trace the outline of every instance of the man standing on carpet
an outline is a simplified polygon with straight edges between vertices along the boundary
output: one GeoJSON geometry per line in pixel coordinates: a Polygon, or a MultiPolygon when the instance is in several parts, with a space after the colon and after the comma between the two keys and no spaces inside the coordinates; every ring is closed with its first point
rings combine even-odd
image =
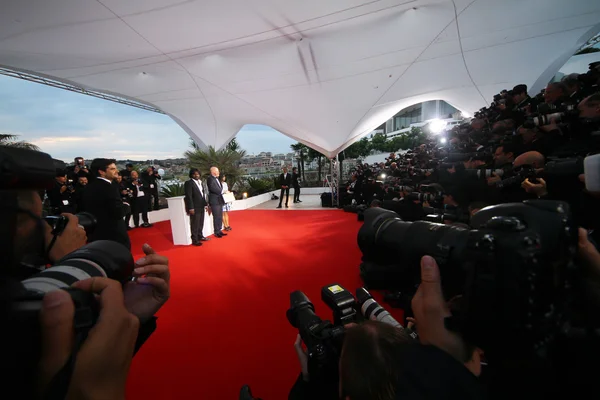
{"type": "Polygon", "coordinates": [[[95,177],[87,186],[84,196],[85,211],[90,213],[96,217],[97,224],[94,230],[88,237],[90,242],[101,240],[109,240],[118,242],[130,249],[131,245],[124,218],[125,214],[125,209],[119,191],[119,185],[113,182],[118,174],[116,166],[116,160],[100,158],[92,161],[90,171],[95,177]]]}
{"type": "Polygon", "coordinates": [[[294,203],[298,203],[301,202],[300,197],[299,199],[300,193],[300,175],[296,167],[295,166],[292,170],[292,183],[294,190],[294,203]]]}
{"type": "Polygon", "coordinates": [[[283,167],[283,173],[279,177],[281,187],[280,200],[279,204],[277,208],[282,208],[282,204],[284,193],[285,192],[286,197],[286,201],[285,205],[288,209],[289,195],[289,190],[291,185],[292,179],[292,175],[288,173],[287,167],[283,167]]]}
{"type": "Polygon", "coordinates": [[[208,207],[208,204],[205,197],[205,191],[200,180],[200,171],[194,167],[189,173],[190,180],[186,181],[184,185],[185,195],[185,202],[187,214],[190,216],[190,222],[192,245],[197,246],[201,246],[202,245],[201,241],[207,241],[210,239],[203,236],[203,231],[205,211],[208,207]]]}
{"type": "Polygon", "coordinates": [[[219,169],[214,166],[210,168],[210,175],[207,179],[207,185],[209,193],[209,205],[213,216],[214,234],[215,237],[219,238],[228,235],[222,232],[222,224],[223,206],[225,202],[222,195],[222,186],[219,177],[219,169]]]}

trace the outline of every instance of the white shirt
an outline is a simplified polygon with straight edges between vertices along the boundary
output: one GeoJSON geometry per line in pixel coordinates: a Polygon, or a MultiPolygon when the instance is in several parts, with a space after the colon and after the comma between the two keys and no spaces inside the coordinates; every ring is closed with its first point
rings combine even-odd
{"type": "Polygon", "coordinates": [[[222,182],[222,194],[225,194],[228,190],[228,186],[226,182],[222,182]]]}
{"type": "Polygon", "coordinates": [[[111,184],[113,183],[109,180],[105,178],[101,177],[97,177],[97,178],[105,181],[111,184]]]}
{"type": "Polygon", "coordinates": [[[198,188],[202,197],[204,197],[203,191],[202,189],[202,185],[200,180],[192,179],[194,181],[198,188]]]}

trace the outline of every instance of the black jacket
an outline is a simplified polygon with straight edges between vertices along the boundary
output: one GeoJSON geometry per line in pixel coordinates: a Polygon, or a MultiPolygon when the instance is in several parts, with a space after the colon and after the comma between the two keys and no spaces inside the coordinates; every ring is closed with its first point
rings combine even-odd
{"type": "Polygon", "coordinates": [[[300,186],[300,174],[296,173],[292,173],[292,186],[295,188],[299,188],[300,186]]]}
{"type": "Polygon", "coordinates": [[[292,178],[292,174],[288,173],[287,173],[285,177],[284,176],[283,172],[279,177],[280,185],[289,187],[291,186],[292,178]]]}
{"type": "Polygon", "coordinates": [[[208,201],[211,206],[220,205],[225,204],[222,194],[222,186],[219,181],[219,177],[213,177],[212,175],[207,178],[208,196],[208,201]]]}
{"type": "Polygon", "coordinates": [[[185,198],[184,199],[187,211],[192,210],[203,210],[208,204],[206,200],[206,193],[201,193],[199,189],[197,184],[191,179],[184,183],[185,198]]]}
{"type": "Polygon", "coordinates": [[[50,205],[53,214],[59,214],[64,212],[73,213],[75,212],[75,204],[72,198],[73,193],[68,189],[61,193],[61,189],[64,185],[55,180],[53,188],[46,191],[50,205]]]}
{"type": "Polygon", "coordinates": [[[113,184],[99,178],[95,178],[88,184],[83,197],[85,206],[85,210],[95,216],[97,221],[96,228],[88,236],[90,242],[100,240],[110,240],[115,241],[124,245],[129,249],[131,248],[130,240],[128,235],[124,218],[125,211],[119,190],[119,186],[116,182],[113,184]]]}

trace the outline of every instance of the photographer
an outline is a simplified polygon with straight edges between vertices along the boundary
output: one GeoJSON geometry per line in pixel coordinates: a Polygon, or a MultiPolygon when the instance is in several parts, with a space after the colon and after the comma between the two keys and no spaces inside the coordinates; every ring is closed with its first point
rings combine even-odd
{"type": "Polygon", "coordinates": [[[74,181],[76,181],[78,176],[79,176],[80,171],[82,173],[89,174],[89,169],[87,165],[86,166],[85,161],[83,157],[75,157],[74,160],[74,165],[72,166],[67,167],[67,171],[68,179],[70,179],[74,181]]]}
{"type": "Polygon", "coordinates": [[[132,171],[130,177],[131,182],[130,186],[130,190],[132,190],[132,196],[131,213],[133,217],[134,226],[139,228],[139,218],[141,213],[143,222],[142,227],[147,228],[153,226],[149,223],[148,216],[148,211],[150,202],[149,197],[153,189],[147,186],[147,181],[139,179],[136,171],[132,171]]]}
{"type": "Polygon", "coordinates": [[[125,217],[124,219],[126,224],[127,230],[130,230],[130,221],[132,214],[132,205],[135,200],[133,196],[134,191],[133,184],[128,180],[123,179],[120,173],[116,178],[119,185],[119,189],[120,193],[125,209],[125,217]]]}
{"type": "MultiPolygon", "coordinates": [[[[66,214],[69,222],[63,232],[55,238],[49,225],[41,220],[41,200],[35,191],[23,191],[18,194],[19,208],[24,211],[18,215],[18,228],[15,236],[14,259],[18,261],[30,259],[34,256],[41,260],[46,257],[38,251],[43,248],[49,262],[53,262],[85,245],[86,239],[85,231],[78,225],[77,217],[66,214]]],[[[121,297],[125,296],[125,308],[139,320],[132,327],[140,326],[137,334],[133,336],[136,351],[143,344],[156,328],[156,319],[154,315],[169,297],[169,278],[168,259],[158,255],[147,244],[142,248],[147,257],[137,260],[135,274],[137,281],[127,283],[121,291],[121,297]]],[[[3,364],[11,367],[11,371],[1,371],[12,378],[12,383],[17,387],[31,388],[27,382],[36,375],[32,370],[35,366],[35,361],[23,357],[22,348],[31,344],[23,343],[18,324],[9,325],[8,337],[12,339],[3,364]]],[[[41,267],[34,265],[26,265],[17,263],[11,267],[3,266],[2,275],[10,282],[8,287],[2,290],[2,296],[8,296],[9,292],[18,290],[17,282],[39,272],[41,267]]],[[[51,353],[57,350],[57,338],[45,336],[44,349],[51,353]]],[[[110,351],[93,356],[91,360],[104,357],[102,365],[114,361],[115,354],[110,351]]],[[[55,323],[64,322],[71,317],[53,309],[51,315],[58,315],[55,323]]],[[[108,335],[114,328],[119,329],[124,328],[110,323],[104,329],[108,335]]],[[[42,317],[42,326],[51,327],[51,319],[42,317]]],[[[72,311],[72,302],[69,297],[69,304],[61,305],[72,311]]],[[[100,285],[95,285],[89,290],[96,291],[101,289],[100,285]]],[[[57,295],[51,294],[49,302],[54,302],[57,295]]],[[[86,288],[86,282],[78,282],[79,287],[86,288]]],[[[57,360],[46,360],[56,366],[57,360]]],[[[111,286],[118,283],[107,279],[111,286]]],[[[124,344],[130,342],[123,336],[124,344]]],[[[100,388],[95,385],[87,388],[100,388]]],[[[93,278],[97,284],[98,278],[93,278]]],[[[48,374],[52,371],[43,371],[48,374]]]]}
{"type": "Polygon", "coordinates": [[[64,212],[69,213],[75,213],[75,203],[73,200],[73,196],[75,192],[75,189],[71,182],[68,182],[66,169],[56,169],[56,177],[54,183],[53,188],[47,191],[48,199],[52,215],[58,215],[64,212]]]}
{"type": "MultiPolygon", "coordinates": [[[[149,245],[144,245],[142,249],[146,256],[136,261],[132,280],[128,280],[122,287],[118,282],[96,277],[86,281],[79,281],[64,273],[64,267],[51,268],[39,274],[47,265],[60,261],[86,244],[86,233],[75,215],[63,214],[67,224],[50,226],[49,219],[42,219],[42,201],[35,190],[2,188],[0,199],[6,206],[3,211],[8,217],[8,223],[3,225],[0,233],[4,239],[2,253],[3,262],[0,269],[0,311],[5,322],[1,376],[20,394],[19,398],[35,398],[47,389],[49,398],[63,398],[61,391],[71,376],[70,398],[95,398],[105,390],[115,389],[115,380],[102,381],[101,376],[87,375],[93,371],[114,365],[126,366],[119,357],[131,357],[132,351],[127,351],[128,342],[137,350],[156,328],[155,314],[169,298],[170,292],[169,286],[170,276],[167,259],[156,254],[149,245]],[[73,301],[68,294],[55,294],[48,285],[43,293],[48,293],[41,307],[41,343],[36,342],[36,328],[30,325],[30,313],[23,313],[15,302],[28,292],[22,281],[34,277],[41,283],[74,282],[83,291],[98,293],[102,298],[100,322],[92,329],[80,348],[65,345],[72,334],[68,328],[73,326],[73,301]],[[119,304],[104,298],[104,288],[116,286],[121,297],[120,308],[126,307],[127,313],[117,312],[119,304]],[[113,339],[123,340],[123,348],[110,343],[113,339]],[[103,343],[113,347],[109,350],[98,348],[103,343]],[[132,340],[126,338],[131,328],[134,332],[132,340]],[[41,346],[41,360],[35,350],[41,346]],[[84,397],[96,390],[100,391],[91,397],[84,397]],[[71,362],[63,363],[71,352],[71,362]],[[55,380],[49,387],[45,385],[51,378],[55,380]],[[117,323],[121,318],[128,323],[124,325],[117,323]],[[100,386],[87,380],[96,379],[100,386]],[[64,358],[56,358],[61,351],[64,358]],[[35,383],[36,377],[42,378],[35,383]],[[77,364],[73,363],[77,355],[77,364]]],[[[25,150],[0,148],[1,168],[8,167],[2,173],[7,179],[2,182],[40,183],[49,173],[42,167],[52,163],[50,157],[42,153],[25,150]],[[31,161],[38,166],[35,177],[25,168],[12,168],[17,164],[27,165],[31,161]],[[19,171],[20,179],[11,180],[9,175],[19,171]]],[[[123,376],[119,382],[123,383],[126,371],[117,368],[103,371],[102,376],[123,376]]],[[[110,392],[118,398],[123,397],[122,384],[118,387],[121,393],[110,392]]],[[[72,276],[86,276],[86,269],[82,266],[79,274],[72,276]]],[[[19,304],[26,304],[25,310],[33,311],[32,306],[19,300],[19,304]]],[[[89,255],[84,251],[78,255],[84,259],[89,255]]],[[[114,255],[105,253],[106,261],[114,255]]],[[[112,288],[107,292],[118,296],[112,288]]],[[[80,314],[79,327],[83,321],[80,314]]]]}
{"type": "MultiPolygon", "coordinates": [[[[146,199],[148,203],[148,210],[151,211],[152,209],[159,210],[158,185],[158,181],[161,177],[155,167],[149,166],[146,171],[146,173],[141,175],[141,180],[145,189],[146,199]],[[152,204],[151,197],[153,197],[153,207],[152,204]]],[[[133,175],[131,179],[133,183],[133,175]]],[[[131,175],[134,171],[129,174],[131,175]]]]}
{"type": "Polygon", "coordinates": [[[484,392],[475,375],[467,368],[473,357],[473,351],[459,335],[446,329],[445,319],[451,315],[442,293],[439,269],[432,257],[423,257],[421,264],[421,284],[411,303],[415,318],[419,323],[419,344],[404,330],[382,322],[370,320],[359,324],[347,325],[339,362],[339,386],[336,382],[326,385],[313,382],[308,372],[308,359],[299,334],[293,347],[300,363],[301,373],[289,395],[289,400],[313,399],[378,400],[391,400],[404,398],[417,399],[484,399],[484,392]]]}

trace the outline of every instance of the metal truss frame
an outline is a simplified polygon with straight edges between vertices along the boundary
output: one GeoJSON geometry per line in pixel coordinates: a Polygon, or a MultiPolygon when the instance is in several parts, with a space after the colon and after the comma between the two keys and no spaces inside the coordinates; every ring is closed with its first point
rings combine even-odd
{"type": "Polygon", "coordinates": [[[3,75],[53,87],[106,100],[162,114],[166,114],[162,110],[144,103],[110,94],[103,93],[56,80],[36,75],[31,73],[18,71],[0,66],[0,75],[3,75]]]}
{"type": "Polygon", "coordinates": [[[334,156],[336,157],[330,160],[330,177],[332,177],[328,181],[332,196],[332,207],[338,207],[339,203],[339,175],[340,173],[339,168],[338,155],[334,156]]]}

